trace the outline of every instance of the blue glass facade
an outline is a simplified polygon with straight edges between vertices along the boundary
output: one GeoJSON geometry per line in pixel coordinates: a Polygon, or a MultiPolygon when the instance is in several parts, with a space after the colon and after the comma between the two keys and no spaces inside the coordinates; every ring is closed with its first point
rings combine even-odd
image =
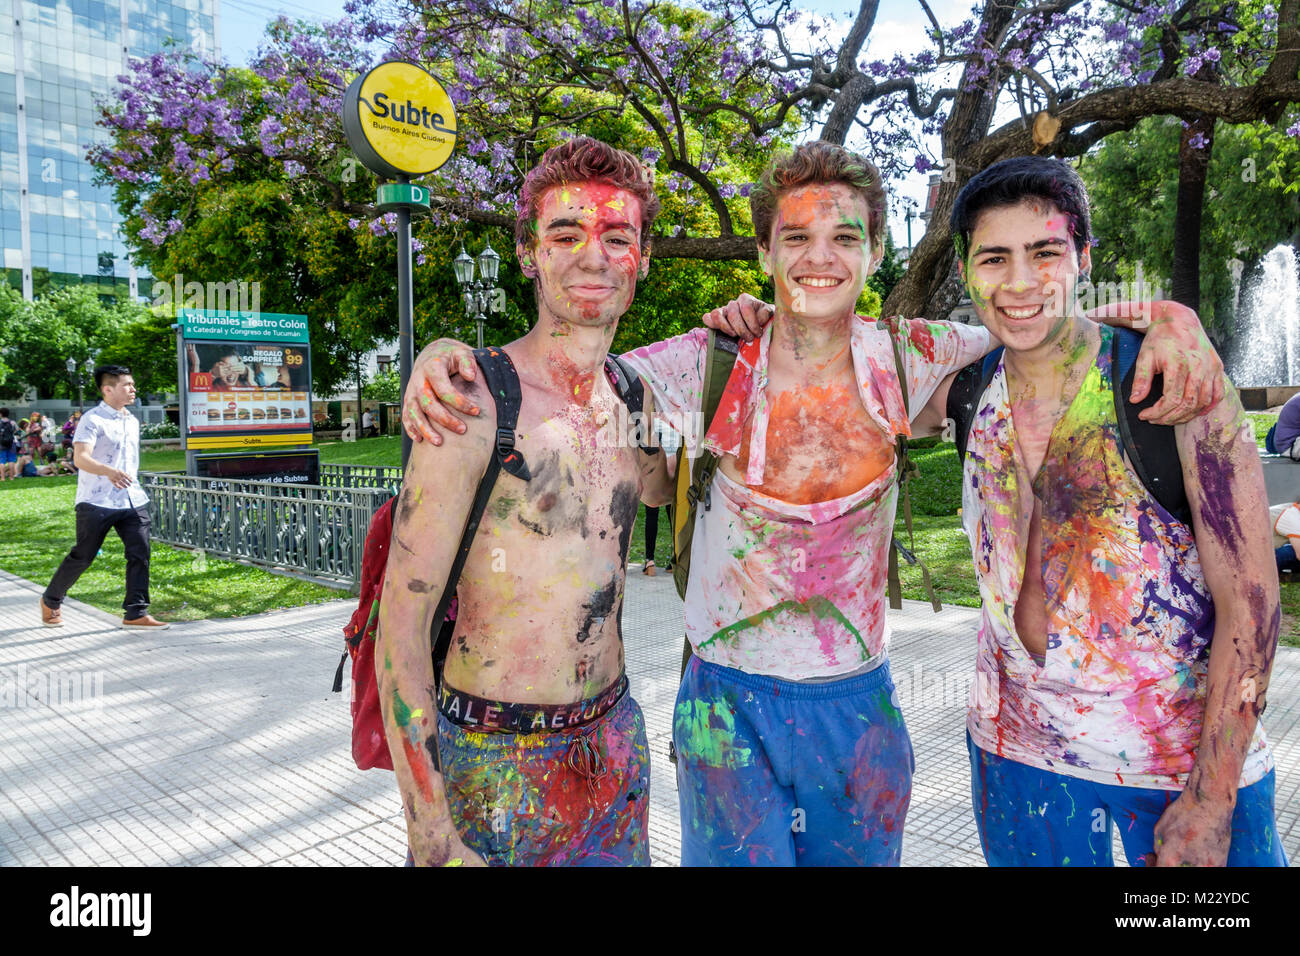
{"type": "Polygon", "coordinates": [[[92,185],[93,170],[85,158],[86,148],[107,135],[95,125],[97,101],[110,96],[130,57],[152,55],[171,43],[207,53],[216,52],[217,0],[0,0],[0,247],[3,251],[3,275],[29,299],[49,288],[87,281],[120,286],[135,294],[141,280],[128,260],[110,187],[92,185]]]}

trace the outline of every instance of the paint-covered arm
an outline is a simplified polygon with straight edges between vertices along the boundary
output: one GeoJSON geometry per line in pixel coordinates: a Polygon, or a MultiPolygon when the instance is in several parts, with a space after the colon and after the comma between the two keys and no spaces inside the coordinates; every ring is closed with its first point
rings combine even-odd
{"type": "Polygon", "coordinates": [[[1252,432],[1234,390],[1227,389],[1227,398],[1209,413],[1177,429],[1178,444],[1200,560],[1214,602],[1215,614],[1202,732],[1195,763],[1184,791],[1167,809],[1155,828],[1157,865],[1225,865],[1239,780],[1259,714],[1263,712],[1280,626],[1279,586],[1271,545],[1264,479],[1252,432]]]}
{"type": "Polygon", "coordinates": [[[701,320],[704,326],[747,341],[759,337],[775,316],[775,307],[748,293],[741,293],[738,297],[719,307],[704,313],[701,320]]]}
{"type": "Polygon", "coordinates": [[[1087,317],[1105,324],[1145,331],[1145,338],[1137,359],[1130,401],[1139,402],[1148,396],[1155,373],[1163,375],[1163,391],[1158,402],[1138,415],[1141,419],[1164,425],[1176,425],[1189,422],[1209,411],[1224,398],[1226,381],[1222,361],[1206,335],[1196,312],[1177,302],[1161,300],[1152,302],[1121,302],[1095,308],[1086,313],[1087,317]]]}
{"type": "MultiPolygon", "coordinates": [[[[478,483],[484,472],[493,444],[490,415],[472,420],[466,434],[447,436],[449,456],[426,444],[413,447],[400,497],[395,506],[393,532],[382,595],[375,658],[378,691],[388,743],[405,809],[409,842],[416,865],[471,865],[482,861],[464,846],[451,819],[442,777],[433,764],[437,742],[437,714],[430,638],[434,614],[449,575],[478,483]]],[[[490,407],[491,400],[480,384],[470,394],[490,407]]]]}
{"type": "Polygon", "coordinates": [[[468,416],[479,416],[479,406],[469,395],[467,384],[476,381],[478,371],[472,348],[454,339],[441,338],[427,345],[417,356],[403,396],[403,428],[415,444],[427,441],[436,446],[442,444],[443,436],[439,428],[454,434],[464,434],[465,422],[450,410],[456,410],[468,416]],[[459,376],[462,381],[458,387],[451,382],[452,376],[459,376]]]}

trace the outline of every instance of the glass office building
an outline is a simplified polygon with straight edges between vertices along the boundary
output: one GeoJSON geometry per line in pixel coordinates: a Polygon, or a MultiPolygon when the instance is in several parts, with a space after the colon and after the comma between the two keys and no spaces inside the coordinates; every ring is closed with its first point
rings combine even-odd
{"type": "Polygon", "coordinates": [[[94,171],[85,158],[87,146],[106,137],[106,132],[95,125],[97,100],[112,94],[131,57],[147,56],[164,49],[169,42],[205,53],[217,53],[218,0],[0,0],[0,246],[3,250],[3,276],[28,299],[69,284],[98,283],[104,291],[148,292],[147,280],[129,262],[110,186],[92,185],[94,171]]]}

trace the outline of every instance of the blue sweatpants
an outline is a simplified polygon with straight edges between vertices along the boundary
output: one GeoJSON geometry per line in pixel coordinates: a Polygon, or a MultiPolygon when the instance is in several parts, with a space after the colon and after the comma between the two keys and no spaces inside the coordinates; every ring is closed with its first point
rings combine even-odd
{"type": "Polygon", "coordinates": [[[676,701],[673,727],[682,828],[682,866],[897,865],[900,860],[904,820],[910,799],[915,759],[887,663],[863,675],[824,683],[789,682],[707,663],[691,658],[676,701]]]}
{"type": "MultiPolygon", "coordinates": [[[[974,813],[985,858],[990,866],[1113,866],[1111,825],[1118,825],[1124,852],[1131,866],[1144,865],[1146,854],[1154,852],[1154,829],[1165,808],[1180,796],[1178,791],[1104,784],[1035,768],[977,748],[968,734],[967,741],[971,759],[974,813]]],[[[1233,867],[1288,865],[1277,831],[1274,810],[1275,771],[1237,793],[1227,865],[1233,867]]]]}

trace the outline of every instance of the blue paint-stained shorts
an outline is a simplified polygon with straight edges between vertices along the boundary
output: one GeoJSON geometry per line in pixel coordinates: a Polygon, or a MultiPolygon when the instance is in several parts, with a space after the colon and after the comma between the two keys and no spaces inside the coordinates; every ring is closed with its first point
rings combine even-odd
{"type": "Polygon", "coordinates": [[[822,683],[798,683],[750,674],[691,658],[676,701],[673,730],[682,825],[682,865],[897,865],[900,860],[904,820],[910,800],[914,762],[911,744],[886,663],[863,675],[822,683]]]}
{"type": "MultiPolygon", "coordinates": [[[[1113,866],[1111,825],[1117,825],[1129,865],[1145,865],[1145,855],[1154,851],[1154,829],[1165,808],[1180,796],[1178,791],[1103,784],[1036,768],[993,754],[975,746],[968,733],[967,740],[971,758],[974,813],[986,861],[991,866],[1113,866]]],[[[1227,866],[1287,866],[1287,862],[1277,831],[1274,810],[1275,771],[1237,793],[1227,866]]]]}

